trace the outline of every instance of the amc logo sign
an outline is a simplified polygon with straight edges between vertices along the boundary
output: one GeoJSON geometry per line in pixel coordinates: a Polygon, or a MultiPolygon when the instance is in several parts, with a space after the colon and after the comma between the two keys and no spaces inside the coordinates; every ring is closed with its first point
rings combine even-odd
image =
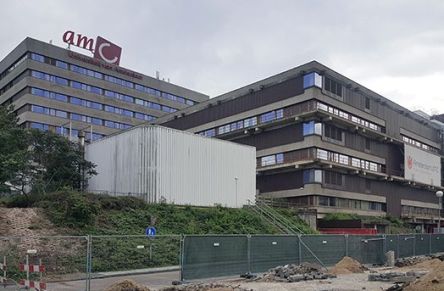
{"type": "Polygon", "coordinates": [[[90,51],[94,54],[94,58],[100,59],[110,64],[119,65],[120,61],[121,54],[122,48],[103,38],[98,36],[95,43],[93,39],[87,37],[80,34],[76,34],[72,31],[66,31],[63,35],[63,40],[64,42],[90,51]]]}

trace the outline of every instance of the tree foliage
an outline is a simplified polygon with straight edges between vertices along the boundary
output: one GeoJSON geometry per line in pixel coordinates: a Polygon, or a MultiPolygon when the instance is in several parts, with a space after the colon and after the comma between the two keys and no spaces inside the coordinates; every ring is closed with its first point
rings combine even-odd
{"type": "Polygon", "coordinates": [[[66,188],[73,189],[81,189],[89,176],[96,174],[94,169],[95,165],[84,159],[82,149],[76,144],[63,137],[49,131],[41,131],[34,129],[24,129],[17,125],[17,119],[12,111],[13,108],[7,108],[0,105],[0,193],[11,192],[17,192],[27,195],[32,191],[34,193],[44,193],[66,188]]]}

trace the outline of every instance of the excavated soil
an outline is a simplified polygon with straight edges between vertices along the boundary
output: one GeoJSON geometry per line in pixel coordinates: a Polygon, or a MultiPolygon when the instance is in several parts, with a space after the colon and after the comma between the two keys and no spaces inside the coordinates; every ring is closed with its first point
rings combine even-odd
{"type": "MultiPolygon", "coordinates": [[[[437,259],[427,261],[431,263],[427,266],[431,271],[427,274],[406,286],[403,290],[408,291],[426,290],[429,291],[440,291],[444,290],[444,262],[437,259]]],[[[422,262],[418,264],[425,263],[427,262],[422,262]]]]}
{"type": "Polygon", "coordinates": [[[360,273],[362,273],[368,269],[361,264],[356,260],[350,257],[345,256],[341,261],[340,261],[332,268],[328,272],[335,275],[345,274],[360,273]]]}
{"type": "Polygon", "coordinates": [[[135,282],[131,280],[123,280],[113,284],[104,291],[150,291],[150,289],[144,286],[140,285],[135,282]]]}

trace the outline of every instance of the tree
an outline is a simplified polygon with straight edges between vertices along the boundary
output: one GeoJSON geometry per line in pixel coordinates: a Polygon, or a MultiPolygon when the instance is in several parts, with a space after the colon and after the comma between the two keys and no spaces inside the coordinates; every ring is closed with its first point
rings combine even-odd
{"type": "Polygon", "coordinates": [[[64,188],[82,190],[89,176],[97,174],[93,163],[85,160],[82,150],[78,144],[74,143],[63,137],[49,131],[42,131],[35,129],[23,129],[17,125],[17,119],[12,111],[13,107],[6,108],[0,105],[0,193],[8,192],[14,190],[28,196],[30,191],[35,192],[46,192],[55,191],[64,188]]]}
{"type": "Polygon", "coordinates": [[[9,192],[10,190],[9,186],[5,184],[17,178],[17,175],[26,169],[29,161],[28,150],[28,141],[26,132],[17,125],[17,118],[13,112],[13,107],[0,106],[0,193],[9,192]]]}
{"type": "Polygon", "coordinates": [[[58,190],[62,188],[68,188],[81,190],[86,183],[89,176],[97,174],[94,169],[95,165],[84,159],[82,150],[78,144],[71,142],[66,138],[51,132],[45,132],[37,130],[30,130],[30,149],[33,165],[40,165],[44,170],[39,172],[37,169],[36,174],[37,178],[34,185],[45,192],[58,190]]]}

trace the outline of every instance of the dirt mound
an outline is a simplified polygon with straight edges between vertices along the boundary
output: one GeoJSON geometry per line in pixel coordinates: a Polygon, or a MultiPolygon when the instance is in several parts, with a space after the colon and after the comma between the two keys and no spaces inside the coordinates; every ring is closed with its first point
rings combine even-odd
{"type": "Polygon", "coordinates": [[[150,289],[144,286],[140,285],[135,282],[131,280],[121,280],[123,281],[119,281],[113,284],[104,291],[150,291],[150,289]]]}
{"type": "Polygon", "coordinates": [[[424,276],[405,287],[404,291],[413,291],[422,290],[433,291],[444,290],[444,262],[438,260],[439,264],[435,260],[431,260],[428,262],[435,261],[433,266],[428,274],[424,276]]]}
{"type": "Polygon", "coordinates": [[[344,274],[358,273],[362,273],[368,269],[361,264],[356,260],[350,257],[346,256],[340,261],[332,268],[329,271],[330,273],[335,275],[344,274]]]}
{"type": "Polygon", "coordinates": [[[425,260],[418,263],[410,267],[417,269],[418,268],[419,268],[431,270],[442,265],[442,261],[438,259],[431,259],[429,260],[425,260]]]}

